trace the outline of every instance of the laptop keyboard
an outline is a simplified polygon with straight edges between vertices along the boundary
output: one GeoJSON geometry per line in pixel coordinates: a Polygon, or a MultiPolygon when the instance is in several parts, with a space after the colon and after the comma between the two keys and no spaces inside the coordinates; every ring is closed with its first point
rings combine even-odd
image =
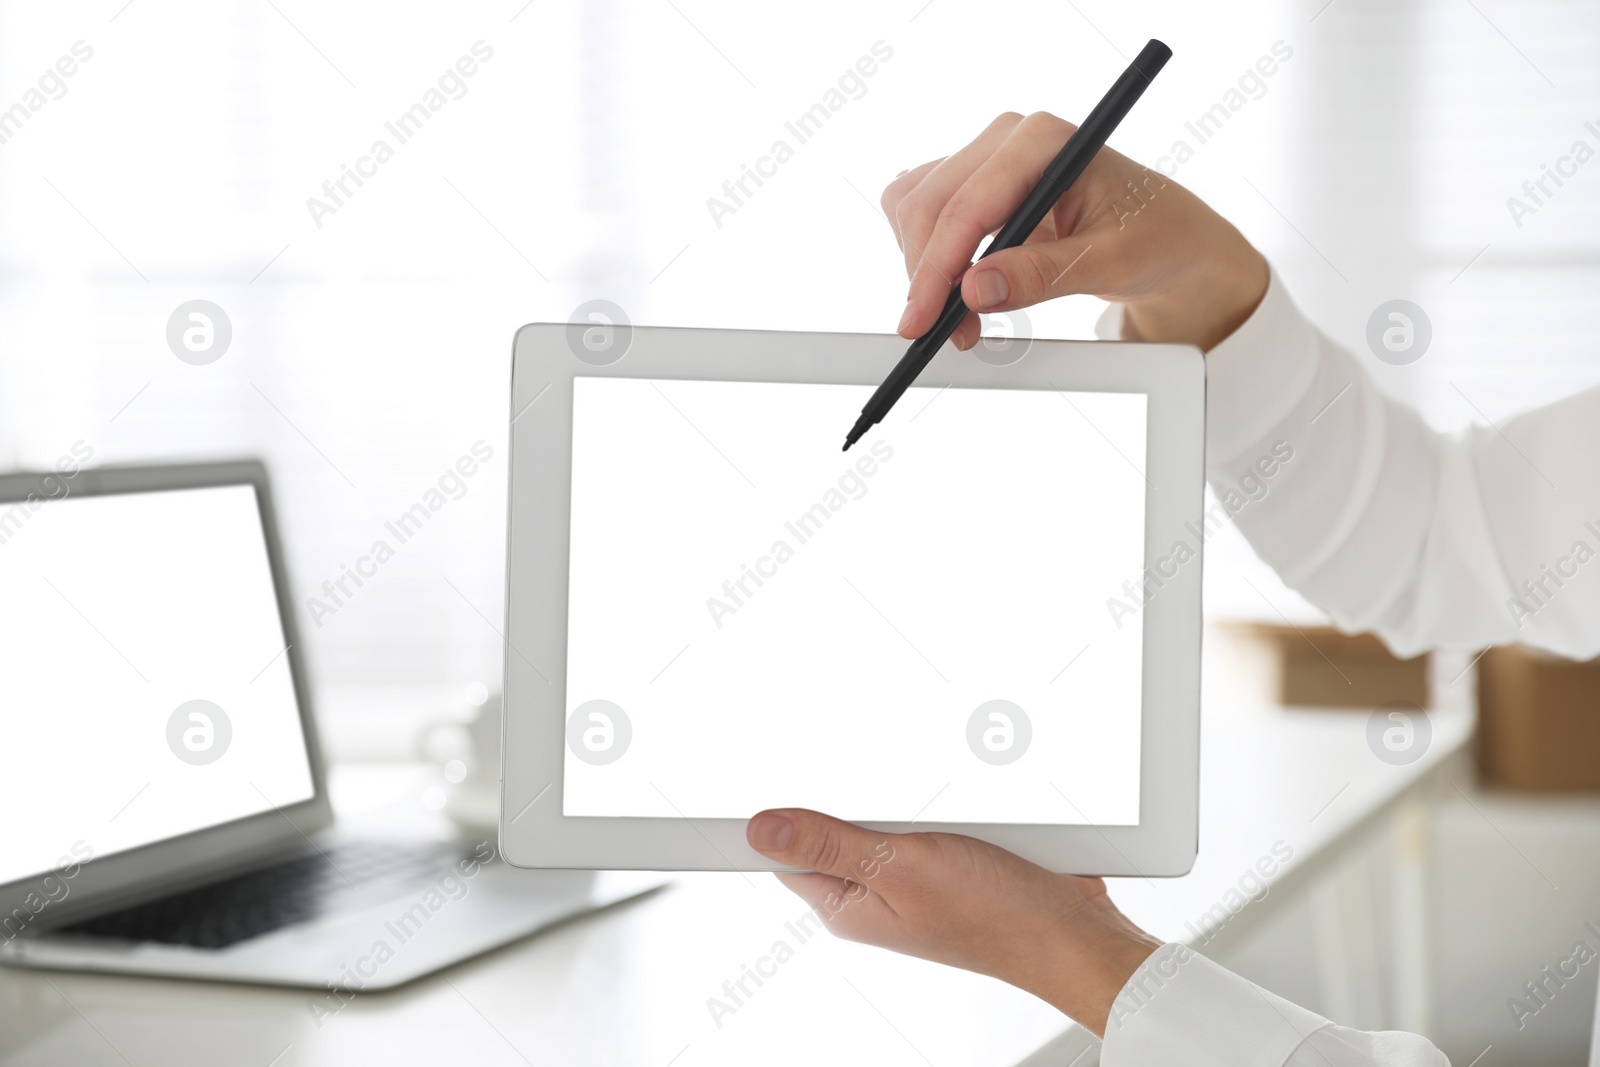
{"type": "Polygon", "coordinates": [[[385,898],[409,886],[438,878],[448,866],[473,853],[471,848],[458,843],[353,841],[339,843],[294,859],[181,892],[62,928],[59,932],[137,942],[149,942],[217,949],[336,911],[353,910],[385,898]]]}

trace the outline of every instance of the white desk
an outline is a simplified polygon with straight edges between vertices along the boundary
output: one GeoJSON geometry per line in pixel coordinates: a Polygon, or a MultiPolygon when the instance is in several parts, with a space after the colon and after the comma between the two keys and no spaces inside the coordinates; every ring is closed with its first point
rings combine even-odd
{"type": "MultiPolygon", "coordinates": [[[[255,1067],[363,1063],[571,1064],[665,1066],[850,1063],[951,1067],[967,1064],[1093,1064],[1093,1039],[1034,998],[992,980],[822,936],[799,944],[783,925],[803,913],[802,904],[767,876],[689,875],[650,898],[574,922],[390,993],[363,994],[318,1028],[302,992],[159,980],[0,969],[0,1062],[7,1065],[222,1064],[255,1067]],[[782,938],[795,954],[719,1029],[706,1002],[782,938]]],[[[1379,762],[1366,747],[1364,714],[1335,712],[1208,713],[1203,744],[1201,854],[1191,876],[1165,881],[1121,880],[1112,893],[1131,917],[1162,937],[1192,940],[1186,929],[1279,840],[1295,853],[1265,899],[1232,917],[1206,951],[1218,951],[1332,863],[1362,832],[1447,776],[1457,780],[1471,715],[1457,709],[1434,713],[1432,747],[1420,761],[1401,768],[1379,762]]],[[[385,790],[420,820],[417,771],[356,768],[337,771],[335,802],[356,820],[394,817],[385,790]]],[[[1400,946],[1413,990],[1426,981],[1425,952],[1400,946]]]]}

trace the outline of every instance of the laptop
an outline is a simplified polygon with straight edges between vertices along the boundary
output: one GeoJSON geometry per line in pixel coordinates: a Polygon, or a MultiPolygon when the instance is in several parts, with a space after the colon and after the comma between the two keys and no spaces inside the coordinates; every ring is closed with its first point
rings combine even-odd
{"type": "Polygon", "coordinates": [[[643,873],[516,869],[501,860],[494,840],[356,837],[335,827],[265,467],[250,461],[60,471],[0,476],[0,669],[6,681],[0,728],[9,758],[0,782],[0,964],[145,974],[343,990],[393,987],[574,916],[617,904],[662,885],[662,877],[643,873]]]}

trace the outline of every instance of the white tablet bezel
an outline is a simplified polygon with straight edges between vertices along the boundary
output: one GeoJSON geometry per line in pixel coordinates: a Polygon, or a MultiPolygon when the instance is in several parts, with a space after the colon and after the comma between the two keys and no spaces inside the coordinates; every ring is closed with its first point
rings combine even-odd
{"type": "MultiPolygon", "coordinates": [[[[564,816],[561,804],[567,710],[565,696],[573,383],[580,376],[696,380],[877,385],[904,352],[906,341],[893,335],[835,334],[530,323],[515,334],[512,371],[500,849],[509,863],[531,867],[662,870],[781,870],[746,844],[743,819],[680,819],[564,816]],[[584,331],[609,330],[597,355],[584,331]]],[[[1201,632],[1201,565],[1199,559],[1177,568],[1140,612],[1143,629],[1140,820],[1137,826],[870,823],[885,832],[946,831],[985,839],[1055,871],[1113,876],[1175,876],[1188,872],[1196,854],[1201,632]]],[[[1179,540],[1198,550],[1204,496],[1204,364],[1194,347],[1137,343],[1031,340],[1021,360],[1002,367],[946,346],[919,377],[918,386],[1145,393],[1147,400],[1145,566],[1169,554],[1179,540]]],[[[840,411],[840,439],[856,411],[840,411]]],[[[897,409],[886,421],[909,417],[897,409]]]]}

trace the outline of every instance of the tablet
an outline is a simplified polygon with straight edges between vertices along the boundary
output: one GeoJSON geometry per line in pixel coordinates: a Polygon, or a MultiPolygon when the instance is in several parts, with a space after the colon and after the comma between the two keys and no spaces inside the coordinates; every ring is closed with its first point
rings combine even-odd
{"type": "Polygon", "coordinates": [[[907,347],[900,337],[588,325],[532,324],[517,332],[513,354],[501,846],[509,862],[532,867],[774,870],[744,839],[746,819],[766,807],[805,807],[892,832],[949,831],[985,839],[1056,871],[1108,875],[1178,875],[1190,869],[1196,849],[1204,414],[1203,357],[1191,346],[1005,339],[968,354],[945,348],[883,422],[846,453],[840,445],[866,399],[907,347]]]}

